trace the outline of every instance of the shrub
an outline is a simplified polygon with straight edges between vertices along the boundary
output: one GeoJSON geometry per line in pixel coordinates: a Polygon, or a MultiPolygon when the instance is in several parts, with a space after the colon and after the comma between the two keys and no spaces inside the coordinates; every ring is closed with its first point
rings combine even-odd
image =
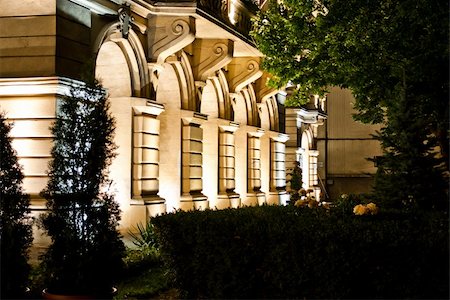
{"type": "Polygon", "coordinates": [[[337,210],[327,210],[321,207],[314,208],[287,206],[263,206],[237,209],[180,212],[160,216],[153,219],[159,239],[163,258],[171,270],[176,284],[185,297],[192,298],[442,298],[448,297],[448,216],[440,214],[413,216],[400,213],[356,216],[343,214],[337,210]]]}
{"type": "Polygon", "coordinates": [[[132,299],[136,298],[140,299],[153,297],[156,295],[169,289],[170,285],[170,281],[166,277],[166,270],[162,263],[159,251],[153,224],[149,222],[145,225],[138,223],[133,231],[129,231],[130,237],[134,247],[127,248],[127,254],[125,258],[125,269],[121,281],[118,286],[119,289],[115,299],[132,299]]]}
{"type": "Polygon", "coordinates": [[[28,250],[32,241],[32,236],[31,225],[28,221],[29,205],[29,197],[23,193],[21,185],[24,177],[17,159],[16,153],[11,145],[11,139],[9,135],[12,126],[7,123],[4,113],[0,113],[0,233],[1,255],[1,299],[20,297],[24,294],[30,267],[27,262],[28,256],[28,250]]]}
{"type": "Polygon", "coordinates": [[[129,230],[129,233],[131,240],[135,247],[127,249],[127,254],[125,258],[126,268],[126,274],[130,275],[133,273],[139,272],[158,265],[161,263],[160,253],[156,235],[154,231],[154,225],[148,221],[147,224],[138,223],[134,229],[138,231],[129,230]]]}

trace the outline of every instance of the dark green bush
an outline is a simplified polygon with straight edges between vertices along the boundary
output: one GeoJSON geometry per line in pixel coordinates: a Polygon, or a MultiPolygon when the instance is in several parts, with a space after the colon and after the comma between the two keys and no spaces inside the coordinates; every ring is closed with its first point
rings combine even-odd
{"type": "Polygon", "coordinates": [[[402,213],[384,213],[374,216],[356,216],[343,214],[337,210],[331,212],[320,207],[316,209],[273,206],[265,206],[211,211],[178,212],[157,217],[152,220],[158,234],[163,258],[171,269],[174,281],[185,297],[194,298],[448,298],[448,218],[447,214],[406,215],[402,213]]]}

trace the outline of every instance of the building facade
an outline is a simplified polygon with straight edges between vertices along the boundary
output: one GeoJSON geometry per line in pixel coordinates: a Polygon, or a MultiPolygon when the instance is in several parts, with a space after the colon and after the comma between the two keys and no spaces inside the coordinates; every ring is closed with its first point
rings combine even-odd
{"type": "Polygon", "coordinates": [[[313,190],[316,198],[328,201],[337,199],[342,194],[371,192],[376,168],[373,162],[368,159],[381,155],[380,143],[373,136],[380,129],[380,125],[368,125],[354,121],[353,116],[356,112],[353,108],[354,99],[350,90],[336,87],[331,87],[326,97],[322,98],[315,96],[311,97],[310,102],[300,108],[286,108],[286,133],[290,136],[286,150],[286,164],[288,179],[296,162],[301,163],[303,188],[313,190]]]}
{"type": "MultiPolygon", "coordinates": [[[[159,213],[195,209],[239,207],[244,205],[285,204],[289,199],[289,174],[298,161],[302,170],[303,188],[312,191],[318,200],[331,201],[343,193],[369,192],[376,168],[366,159],[380,154],[379,143],[371,136],[378,127],[359,124],[352,120],[352,96],[348,90],[332,88],[326,98],[311,97],[310,102],[301,108],[284,108],[283,99],[290,94],[271,89],[266,86],[269,75],[260,69],[262,55],[249,38],[250,18],[257,9],[256,1],[230,0],[186,0],[160,1],[138,0],[66,0],[24,1],[2,0],[0,13],[0,108],[14,124],[12,131],[13,144],[24,172],[24,189],[31,197],[32,211],[35,216],[45,209],[45,200],[38,196],[48,181],[47,171],[53,139],[49,128],[56,117],[59,98],[80,81],[80,73],[90,66],[94,67],[96,76],[108,92],[111,103],[111,112],[116,121],[115,141],[118,147],[117,155],[111,166],[112,189],[122,211],[121,231],[125,233],[133,226],[159,213]]],[[[46,244],[39,231],[35,231],[35,246],[46,244]]]]}
{"type": "Polygon", "coordinates": [[[24,190],[31,196],[33,213],[45,210],[45,200],[38,195],[47,183],[47,166],[51,159],[52,135],[49,129],[57,114],[58,101],[71,87],[79,82],[81,73],[89,63],[95,65],[95,74],[109,94],[112,114],[116,121],[115,142],[118,146],[117,155],[111,166],[112,189],[122,211],[122,232],[158,213],[178,210],[237,207],[244,205],[283,204],[290,199],[286,189],[285,145],[289,137],[282,132],[277,91],[265,86],[269,76],[260,69],[262,55],[247,36],[256,4],[249,1],[177,1],[67,0],[23,1],[3,0],[0,13],[0,108],[14,124],[12,131],[13,144],[24,172],[24,190]]]}

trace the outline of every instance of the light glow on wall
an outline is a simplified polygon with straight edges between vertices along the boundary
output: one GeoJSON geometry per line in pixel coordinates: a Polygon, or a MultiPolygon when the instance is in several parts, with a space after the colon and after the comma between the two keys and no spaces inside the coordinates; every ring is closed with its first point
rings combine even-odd
{"type": "Polygon", "coordinates": [[[235,0],[231,0],[230,4],[228,17],[229,17],[230,22],[234,25],[237,23],[237,12],[236,5],[237,1],[235,0]]]}

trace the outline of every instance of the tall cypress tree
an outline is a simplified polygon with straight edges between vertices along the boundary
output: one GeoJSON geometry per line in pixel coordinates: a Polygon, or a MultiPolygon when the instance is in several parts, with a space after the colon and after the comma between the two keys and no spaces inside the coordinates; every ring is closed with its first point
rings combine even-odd
{"type": "Polygon", "coordinates": [[[4,113],[0,113],[0,218],[1,270],[1,298],[3,299],[19,297],[23,296],[28,279],[28,275],[30,268],[27,262],[28,258],[28,250],[32,241],[32,236],[31,225],[28,221],[29,205],[29,197],[23,193],[21,185],[24,177],[15,152],[11,145],[10,131],[12,126],[7,123],[4,113]]]}
{"type": "Polygon", "coordinates": [[[46,271],[48,288],[50,292],[66,294],[100,294],[105,295],[109,292],[121,268],[125,248],[117,230],[118,223],[120,219],[120,211],[113,194],[109,192],[108,167],[115,155],[116,146],[112,140],[115,128],[114,120],[108,111],[109,105],[105,92],[96,81],[90,84],[82,85],[72,88],[70,94],[60,100],[57,119],[52,128],[55,139],[52,151],[53,160],[50,164],[48,184],[42,194],[47,200],[48,213],[43,216],[42,225],[53,241],[43,258],[43,265],[46,271]]]}

